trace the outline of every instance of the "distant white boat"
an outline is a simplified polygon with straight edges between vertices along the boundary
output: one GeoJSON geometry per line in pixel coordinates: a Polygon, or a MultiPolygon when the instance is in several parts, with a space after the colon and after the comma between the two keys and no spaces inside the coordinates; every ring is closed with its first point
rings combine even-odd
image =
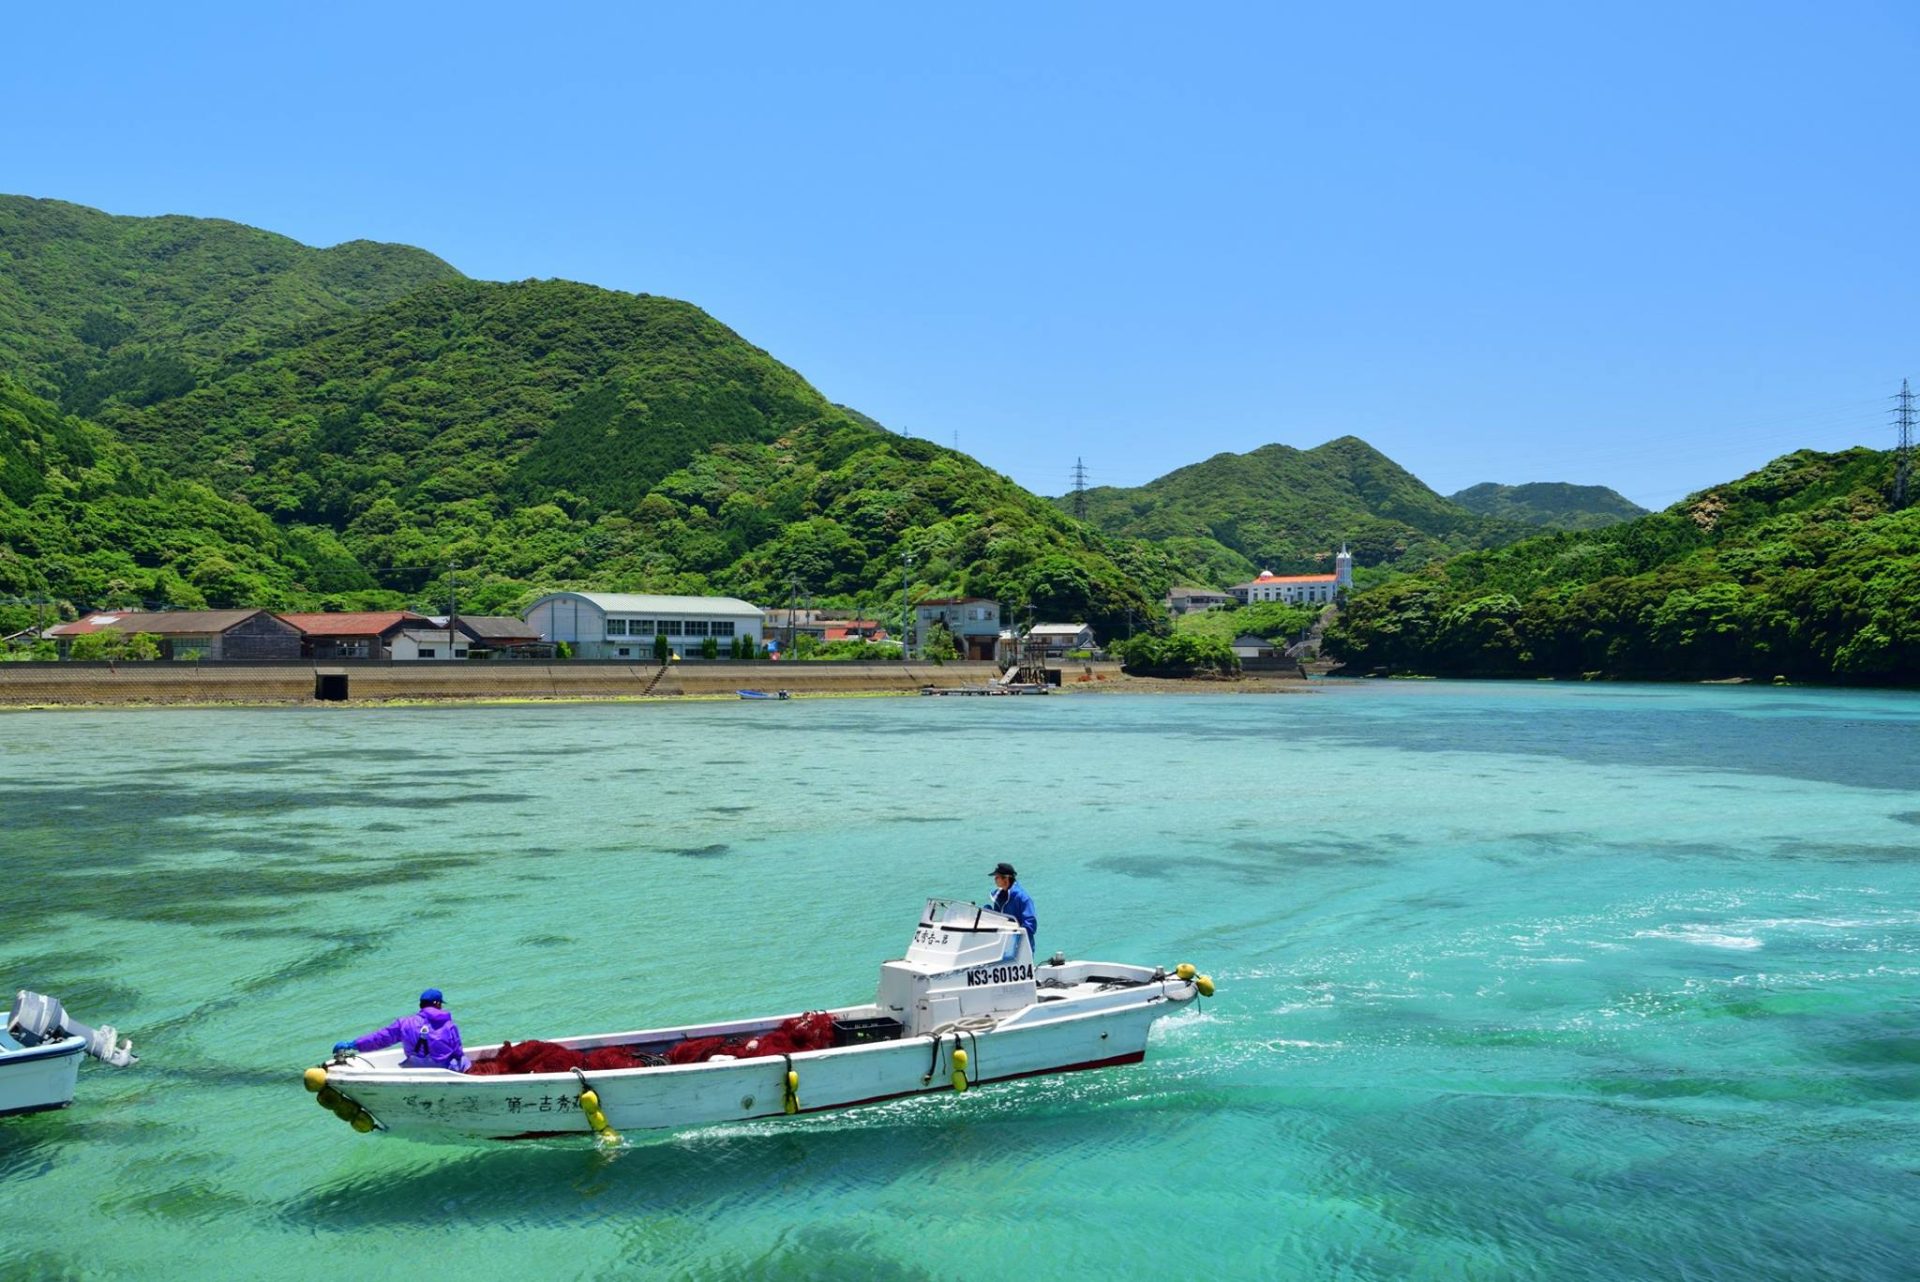
{"type": "MultiPolygon", "coordinates": [[[[1214,989],[1211,980],[1183,964],[1172,972],[1157,967],[1056,959],[1036,966],[1026,931],[1012,919],[969,902],[933,898],[922,913],[905,958],[883,963],[875,1003],[822,1012],[554,1039],[554,1044],[579,1053],[613,1048],[626,1067],[496,1075],[402,1066],[402,1047],[346,1055],[307,1071],[305,1084],[355,1129],[446,1141],[616,1135],[619,1130],[681,1127],[820,1111],[932,1092],[959,1091],[1022,1077],[1129,1065],[1144,1059],[1151,1023],[1214,989]],[[832,1019],[831,1046],[765,1055],[760,1038],[778,1046],[799,1022],[817,1033],[828,1016],[832,1019]],[[723,1039],[739,1056],[673,1064],[675,1050],[705,1039],[723,1039]]],[[[477,1069],[502,1051],[498,1044],[469,1049],[477,1069]]]]}
{"type": "Polygon", "coordinates": [[[4,1032],[0,1032],[0,1118],[68,1107],[76,1094],[79,1064],[83,1055],[88,1054],[121,1068],[137,1061],[129,1043],[121,1042],[111,1025],[95,1030],[70,1018],[58,1001],[21,989],[17,994],[4,1032]]]}

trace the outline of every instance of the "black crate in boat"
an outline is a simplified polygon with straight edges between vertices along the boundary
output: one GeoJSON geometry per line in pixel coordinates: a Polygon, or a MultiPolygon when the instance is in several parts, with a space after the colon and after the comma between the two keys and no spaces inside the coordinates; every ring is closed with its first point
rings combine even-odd
{"type": "Polygon", "coordinates": [[[834,1045],[838,1047],[898,1039],[904,1034],[902,1021],[887,1017],[834,1020],[834,1045]]]}

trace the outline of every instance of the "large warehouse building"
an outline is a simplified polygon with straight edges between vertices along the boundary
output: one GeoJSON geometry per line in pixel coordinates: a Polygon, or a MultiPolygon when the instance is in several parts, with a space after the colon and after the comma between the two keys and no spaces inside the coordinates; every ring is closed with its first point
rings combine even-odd
{"type": "Polygon", "coordinates": [[[698,657],[703,641],[714,638],[723,657],[734,638],[745,635],[761,646],[763,611],[737,598],[579,592],[560,592],[538,599],[525,612],[526,621],[545,641],[568,644],[576,657],[586,659],[628,659],[650,663],[653,657],[655,637],[664,635],[675,655],[698,657]]]}

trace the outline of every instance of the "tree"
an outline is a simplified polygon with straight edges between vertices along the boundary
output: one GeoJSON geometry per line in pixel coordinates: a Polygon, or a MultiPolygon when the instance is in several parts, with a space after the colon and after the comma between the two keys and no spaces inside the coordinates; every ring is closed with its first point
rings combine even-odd
{"type": "Polygon", "coordinates": [[[663,665],[668,663],[672,653],[670,644],[665,634],[661,633],[655,636],[653,644],[653,658],[656,663],[663,665]]]}
{"type": "Polygon", "coordinates": [[[719,653],[718,639],[710,636],[703,639],[700,644],[700,657],[704,660],[717,660],[719,653]]]}
{"type": "Polygon", "coordinates": [[[959,653],[952,634],[943,624],[935,623],[929,629],[922,647],[922,657],[932,662],[939,663],[958,658],[959,653]]]}
{"type": "Polygon", "coordinates": [[[1110,648],[1121,659],[1124,670],[1139,675],[1185,677],[1202,673],[1233,674],[1239,671],[1239,660],[1229,642],[1218,637],[1176,632],[1173,636],[1162,637],[1145,634],[1114,643],[1110,648]]]}

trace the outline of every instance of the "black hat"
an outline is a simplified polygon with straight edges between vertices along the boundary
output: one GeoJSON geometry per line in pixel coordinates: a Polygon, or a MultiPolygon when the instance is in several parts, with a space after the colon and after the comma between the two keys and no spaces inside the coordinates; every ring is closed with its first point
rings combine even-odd
{"type": "Polygon", "coordinates": [[[1011,863],[1001,862],[996,865],[991,875],[996,877],[1001,876],[1017,879],[1017,874],[1011,863]]]}

